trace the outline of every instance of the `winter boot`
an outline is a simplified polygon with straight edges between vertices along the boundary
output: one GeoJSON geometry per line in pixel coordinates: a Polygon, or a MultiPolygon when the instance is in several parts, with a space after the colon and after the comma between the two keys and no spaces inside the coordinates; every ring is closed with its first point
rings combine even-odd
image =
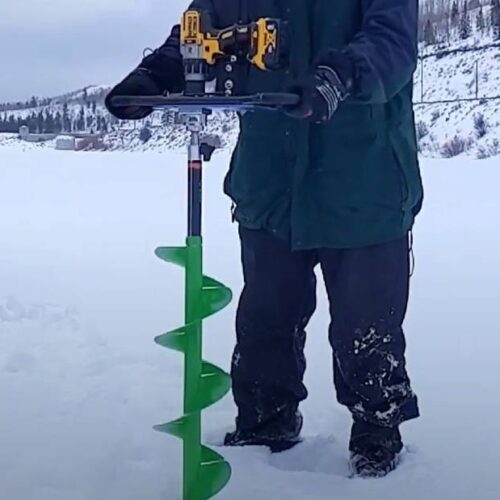
{"type": "Polygon", "coordinates": [[[388,428],[380,427],[361,421],[355,421],[353,426],[350,445],[351,457],[350,463],[351,473],[353,477],[369,478],[379,478],[384,477],[396,469],[399,463],[400,453],[403,448],[401,436],[398,428],[388,428]]]}
{"type": "Polygon", "coordinates": [[[238,423],[235,431],[226,435],[224,443],[225,446],[265,446],[269,448],[272,453],[279,453],[290,449],[300,443],[300,434],[303,424],[303,418],[300,412],[297,410],[289,415],[282,415],[278,418],[261,426],[251,429],[238,428],[238,423]]]}

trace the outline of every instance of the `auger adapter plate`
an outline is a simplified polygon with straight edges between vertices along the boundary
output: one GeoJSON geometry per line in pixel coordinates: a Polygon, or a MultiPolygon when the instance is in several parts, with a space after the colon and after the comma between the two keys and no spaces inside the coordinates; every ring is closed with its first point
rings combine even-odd
{"type": "Polygon", "coordinates": [[[147,107],[157,109],[176,109],[180,111],[187,111],[201,109],[215,109],[227,111],[256,110],[260,109],[265,110],[277,110],[284,106],[292,106],[298,103],[299,99],[299,95],[288,93],[260,93],[247,96],[226,96],[217,94],[201,96],[186,96],[182,94],[175,94],[155,96],[119,96],[113,97],[111,101],[113,106],[120,107],[147,107]]]}

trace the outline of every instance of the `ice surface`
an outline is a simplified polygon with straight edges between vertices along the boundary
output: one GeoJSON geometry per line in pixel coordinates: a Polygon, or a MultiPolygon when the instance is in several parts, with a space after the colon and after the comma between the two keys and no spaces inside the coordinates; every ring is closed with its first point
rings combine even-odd
{"type": "MultiPolygon", "coordinates": [[[[159,261],[152,255],[155,246],[183,243],[185,227],[185,174],[183,153],[71,153],[38,148],[24,150],[17,144],[0,148],[0,498],[7,500],[173,500],[179,499],[181,443],[152,431],[150,427],[181,415],[181,359],[178,354],[156,347],[152,338],[182,323],[182,272],[159,261]]],[[[328,500],[497,500],[500,496],[499,454],[500,442],[499,283],[500,160],[480,162],[464,158],[453,160],[424,160],[423,170],[427,191],[426,208],[415,231],[416,270],[407,325],[410,370],[421,401],[423,417],[402,429],[408,446],[401,468],[383,481],[348,480],[347,447],[350,417],[334,400],[327,337],[328,314],[323,290],[317,313],[309,329],[307,382],[311,395],[303,407],[305,422],[303,445],[276,457],[259,448],[222,450],[235,469],[230,485],[217,497],[223,500],[328,500]]],[[[230,204],[220,191],[229,156],[223,152],[206,169],[205,199],[206,271],[238,291],[241,286],[236,228],[230,224],[230,204]]],[[[233,341],[234,305],[206,322],[205,358],[228,369],[233,341]]],[[[209,444],[219,445],[235,414],[230,396],[205,413],[205,438],[209,444]]]]}

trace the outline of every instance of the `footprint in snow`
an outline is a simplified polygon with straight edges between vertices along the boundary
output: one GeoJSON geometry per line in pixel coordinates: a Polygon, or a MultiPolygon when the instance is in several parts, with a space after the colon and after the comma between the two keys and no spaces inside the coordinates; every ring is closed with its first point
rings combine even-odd
{"type": "Polygon", "coordinates": [[[346,451],[342,447],[333,437],[326,437],[316,436],[314,437],[305,437],[302,443],[288,451],[280,454],[271,455],[269,460],[271,466],[284,471],[297,472],[303,472],[332,475],[346,477],[349,475],[349,469],[346,451]]]}
{"type": "Polygon", "coordinates": [[[38,323],[44,326],[70,327],[73,331],[78,330],[79,326],[77,317],[78,315],[74,309],[57,305],[36,303],[34,304],[24,304],[15,298],[11,297],[4,299],[0,299],[0,323],[16,323],[28,321],[34,323],[38,323]]]}

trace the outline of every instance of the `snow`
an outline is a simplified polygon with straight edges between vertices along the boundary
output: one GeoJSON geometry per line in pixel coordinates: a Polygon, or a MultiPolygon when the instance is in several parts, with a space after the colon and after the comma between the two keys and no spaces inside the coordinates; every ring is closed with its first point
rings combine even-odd
{"type": "MultiPolygon", "coordinates": [[[[75,153],[36,147],[24,149],[13,141],[0,148],[0,233],[2,237],[0,263],[0,491],[7,500],[175,500],[179,498],[181,446],[177,440],[154,432],[150,427],[181,415],[182,357],[153,344],[153,337],[182,323],[183,272],[154,258],[155,246],[182,243],[185,229],[185,173],[183,152],[153,153],[75,153]]],[[[384,480],[353,480],[347,478],[347,442],[351,416],[334,401],[327,337],[328,312],[323,289],[318,311],[309,328],[307,384],[311,395],[303,407],[305,417],[304,444],[284,454],[272,456],[264,449],[221,449],[234,468],[231,484],[216,498],[248,500],[328,500],[424,500],[497,500],[500,496],[498,466],[500,393],[498,314],[500,269],[498,258],[500,204],[497,187],[500,181],[499,160],[490,159],[479,162],[464,157],[452,160],[423,159],[423,172],[427,189],[426,208],[415,231],[416,270],[407,325],[410,370],[421,401],[423,417],[403,427],[408,449],[399,470],[384,480]]],[[[230,224],[230,204],[220,192],[229,154],[221,152],[206,168],[205,199],[206,271],[238,291],[241,286],[236,228],[230,224]]],[[[228,369],[233,343],[234,305],[205,322],[205,358],[228,369]]],[[[226,430],[231,429],[235,410],[230,396],[205,413],[205,442],[219,445],[226,430]]]]}
{"type": "Polygon", "coordinates": [[[442,156],[442,146],[450,139],[457,135],[461,136],[465,141],[470,140],[470,155],[477,155],[479,147],[488,148],[492,141],[500,137],[500,95],[498,90],[500,82],[500,55],[498,46],[490,46],[484,42],[484,46],[478,45],[473,52],[459,52],[460,44],[453,47],[457,52],[442,56],[432,56],[420,61],[415,76],[414,85],[415,103],[423,101],[436,104],[416,104],[415,111],[417,121],[425,123],[430,133],[420,143],[422,151],[426,156],[442,156]],[[488,125],[487,135],[477,140],[474,133],[474,116],[483,115],[488,125]],[[476,63],[478,74],[478,98],[496,98],[498,99],[443,103],[438,102],[460,99],[473,99],[476,95],[476,63]],[[424,93],[421,92],[422,66],[423,64],[423,73],[424,93]]]}

